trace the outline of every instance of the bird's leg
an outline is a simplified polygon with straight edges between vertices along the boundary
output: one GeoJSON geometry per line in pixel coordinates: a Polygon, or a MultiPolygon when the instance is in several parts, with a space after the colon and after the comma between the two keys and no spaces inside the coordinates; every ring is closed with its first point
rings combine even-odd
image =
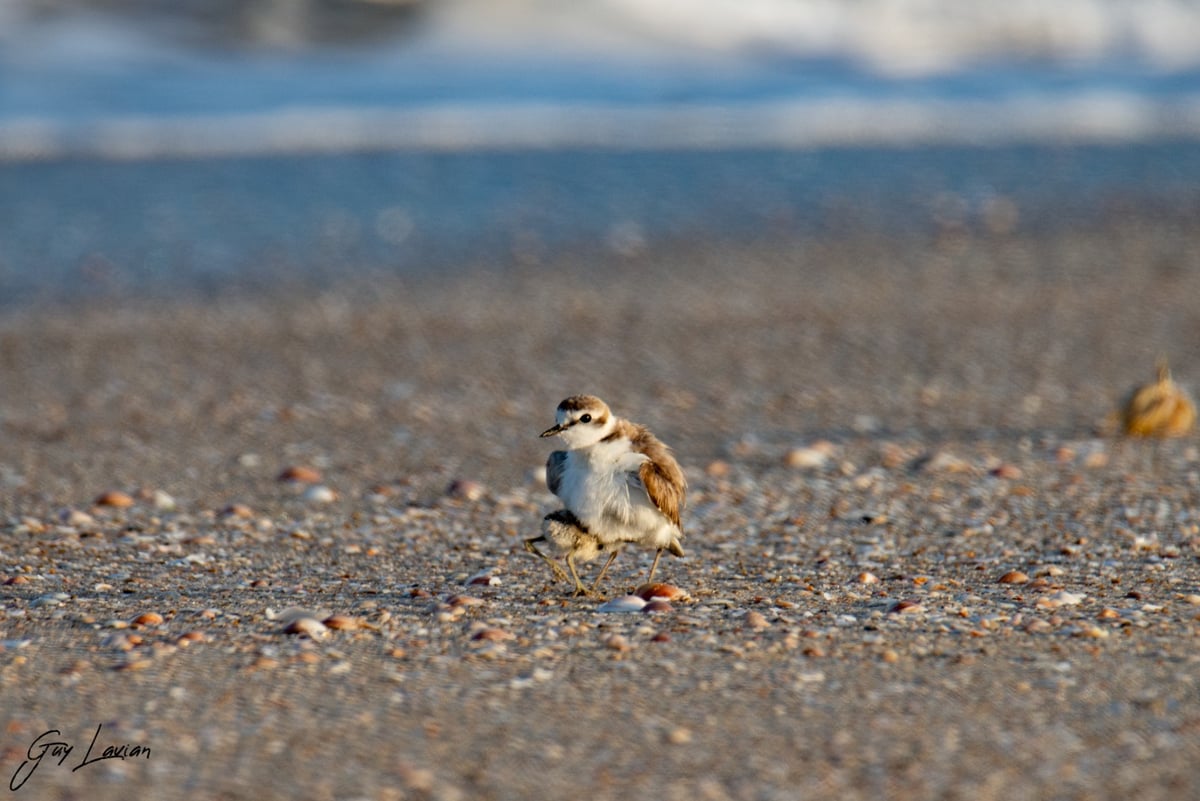
{"type": "Polygon", "coordinates": [[[651,567],[649,573],[647,580],[647,583],[651,583],[653,579],[659,561],[664,551],[664,548],[659,548],[657,551],[651,567]]]}
{"type": "Polygon", "coordinates": [[[613,550],[608,559],[597,576],[593,585],[593,591],[597,590],[601,581],[609,568],[617,556],[619,552],[618,550],[613,550]]]}
{"type": "Polygon", "coordinates": [[[574,561],[574,552],[572,551],[566,555],[566,561],[572,577],[575,583],[575,590],[574,597],[578,597],[582,595],[589,596],[594,595],[593,591],[589,591],[583,584],[578,574],[574,561]]]}
{"type": "MultiPolygon", "coordinates": [[[[534,546],[534,542],[545,541],[546,537],[544,535],[524,540],[524,546],[527,551],[540,557],[549,565],[553,572],[554,578],[558,580],[567,580],[566,572],[551,558],[538,549],[534,546]]],[[[578,584],[578,577],[575,582],[578,584]]]]}

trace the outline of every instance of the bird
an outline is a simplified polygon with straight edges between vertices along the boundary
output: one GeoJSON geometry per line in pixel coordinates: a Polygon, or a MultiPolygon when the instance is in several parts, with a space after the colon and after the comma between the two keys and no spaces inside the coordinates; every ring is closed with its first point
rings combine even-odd
{"type": "Polygon", "coordinates": [[[1194,429],[1196,418],[1195,406],[1190,398],[1173,380],[1165,357],[1159,357],[1157,364],[1157,381],[1134,388],[1123,406],[1122,422],[1126,433],[1135,436],[1179,437],[1187,435],[1194,429]]]}
{"type": "Polygon", "coordinates": [[[605,550],[605,545],[594,535],[588,532],[571,512],[565,509],[560,509],[548,514],[543,518],[541,535],[524,541],[526,550],[546,561],[557,579],[564,580],[568,577],[559,564],[536,547],[535,542],[549,541],[566,553],[566,562],[575,585],[577,595],[588,593],[579,576],[576,564],[592,560],[605,550]]]}
{"type": "Polygon", "coordinates": [[[657,549],[647,580],[652,581],[664,550],[683,558],[681,515],[685,502],[687,481],[670,448],[644,426],[615,416],[604,401],[592,395],[573,395],[563,400],[556,409],[556,424],[539,434],[543,438],[559,436],[566,448],[550,453],[546,467],[547,486],[563,503],[570,518],[554,512],[543,521],[543,537],[532,540],[549,539],[567,552],[567,563],[574,573],[574,564],[608,551],[608,557],[589,593],[575,574],[576,595],[594,593],[619,552],[628,544],[646,545],[657,549]]]}

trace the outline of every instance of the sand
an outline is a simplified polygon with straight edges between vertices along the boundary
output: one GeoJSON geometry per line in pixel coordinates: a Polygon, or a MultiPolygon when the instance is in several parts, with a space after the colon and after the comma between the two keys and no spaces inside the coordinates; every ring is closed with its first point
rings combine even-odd
{"type": "MultiPolygon", "coordinates": [[[[1104,432],[1105,417],[1164,353],[1185,388],[1200,377],[1200,228],[1178,221],[1117,218],[1095,227],[1028,225],[1004,236],[959,229],[903,240],[843,235],[771,245],[686,245],[624,257],[586,256],[490,272],[394,279],[217,299],[106,298],[90,304],[10,310],[0,317],[0,738],[0,769],[23,798],[416,799],[634,798],[693,799],[1181,799],[1200,793],[1200,456],[1195,439],[1131,441],[1104,432]],[[562,396],[594,392],[674,446],[690,480],[684,559],[665,559],[658,577],[690,595],[658,613],[598,613],[602,598],[576,598],[521,546],[555,504],[538,477],[549,445],[538,438],[562,396]],[[30,762],[51,739],[73,749],[30,762]],[[292,467],[312,469],[305,482],[278,479],[292,467]]],[[[629,551],[616,562],[603,595],[624,596],[643,581],[653,554],[629,551]]]]}

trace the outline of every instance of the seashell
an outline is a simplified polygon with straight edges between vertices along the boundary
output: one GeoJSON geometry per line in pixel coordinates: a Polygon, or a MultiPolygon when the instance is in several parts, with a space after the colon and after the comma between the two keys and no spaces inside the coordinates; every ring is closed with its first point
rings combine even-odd
{"type": "Polygon", "coordinates": [[[596,612],[607,613],[616,613],[639,612],[646,606],[647,602],[642,598],[636,595],[629,595],[608,600],[597,608],[596,612]]]}
{"type": "Polygon", "coordinates": [[[887,610],[889,614],[896,614],[917,613],[923,611],[923,607],[918,601],[908,600],[901,600],[894,604],[887,610]]]}
{"type": "Polygon", "coordinates": [[[646,614],[665,613],[672,612],[674,609],[670,602],[661,598],[656,598],[646,602],[645,606],[642,608],[642,612],[646,614]]]}
{"type": "Polygon", "coordinates": [[[316,484],[321,482],[322,478],[321,473],[313,468],[305,466],[296,465],[285,468],[277,477],[278,482],[286,482],[316,484]]]}
{"type": "Polygon", "coordinates": [[[445,602],[452,607],[460,607],[481,605],[486,602],[482,599],[471,596],[459,595],[450,595],[445,602]]]}
{"type": "Polygon", "coordinates": [[[353,631],[361,627],[361,621],[355,617],[343,615],[331,615],[322,621],[327,628],[335,630],[353,631]]]}
{"type": "Polygon", "coordinates": [[[315,639],[324,635],[327,631],[327,627],[320,621],[310,617],[299,617],[287,624],[283,631],[287,634],[292,635],[304,635],[315,639]]]}
{"type": "Polygon", "coordinates": [[[1131,436],[1148,437],[1179,437],[1191,433],[1195,426],[1196,412],[1193,401],[1172,379],[1166,359],[1162,357],[1157,361],[1157,381],[1134,388],[1123,406],[1122,421],[1125,432],[1131,436]]]}
{"type": "Polygon", "coordinates": [[[472,635],[471,640],[476,641],[502,642],[515,639],[515,635],[509,632],[499,628],[490,627],[481,629],[472,635]]]}
{"type": "Polygon", "coordinates": [[[163,615],[153,612],[147,612],[137,616],[130,621],[130,626],[137,628],[156,626],[161,625],[164,621],[163,615]]]}
{"type": "Polygon", "coordinates": [[[664,583],[653,583],[639,586],[633,594],[648,602],[657,597],[668,601],[687,600],[688,596],[684,590],[676,586],[664,583]]]}
{"type": "Polygon", "coordinates": [[[93,503],[97,506],[103,506],[117,508],[127,508],[133,506],[135,502],[132,496],[120,491],[108,491],[98,496],[93,503]]]}
{"type": "Polygon", "coordinates": [[[491,571],[482,571],[470,577],[464,582],[468,585],[496,586],[501,583],[499,577],[494,575],[491,571]]]}
{"type": "Polygon", "coordinates": [[[1026,574],[1017,570],[1010,570],[997,579],[998,583],[1007,584],[1023,584],[1029,581],[1030,577],[1026,574]]]}

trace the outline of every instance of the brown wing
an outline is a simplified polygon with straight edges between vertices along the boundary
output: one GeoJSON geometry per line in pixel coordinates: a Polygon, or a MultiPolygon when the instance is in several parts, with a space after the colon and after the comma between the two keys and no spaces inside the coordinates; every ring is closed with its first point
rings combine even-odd
{"type": "Polygon", "coordinates": [[[680,520],[680,514],[684,505],[687,485],[686,478],[669,448],[643,427],[638,426],[636,435],[632,439],[635,450],[648,456],[649,460],[643,463],[639,470],[639,478],[648,495],[657,508],[682,531],[680,520]]]}
{"type": "Polygon", "coordinates": [[[546,465],[546,483],[549,490],[557,496],[566,467],[567,451],[555,451],[550,453],[546,465]]]}

